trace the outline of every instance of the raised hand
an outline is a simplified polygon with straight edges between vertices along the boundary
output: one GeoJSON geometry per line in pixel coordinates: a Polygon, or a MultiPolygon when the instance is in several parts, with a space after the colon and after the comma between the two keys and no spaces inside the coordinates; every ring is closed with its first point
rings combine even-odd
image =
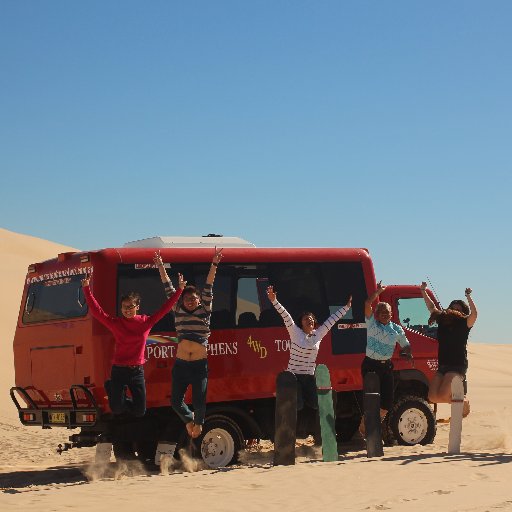
{"type": "Polygon", "coordinates": [[[472,291],[472,289],[470,288],[466,288],[465,291],[465,295],[467,296],[471,295],[472,291]]]}
{"type": "Polygon", "coordinates": [[[164,266],[163,261],[161,256],[160,251],[156,251],[153,258],[155,265],[156,263],[157,267],[162,267],[164,266]]]}
{"type": "Polygon", "coordinates": [[[81,281],[81,283],[82,287],[86,287],[89,286],[91,277],[90,274],[86,274],[84,278],[81,281]]]}
{"type": "Polygon", "coordinates": [[[382,281],[379,281],[377,284],[377,290],[378,294],[382,293],[386,288],[386,287],[382,285],[382,281]]]}
{"type": "Polygon", "coordinates": [[[420,286],[421,291],[422,290],[426,290],[427,288],[427,283],[423,281],[420,286]]]}
{"type": "Polygon", "coordinates": [[[270,286],[268,286],[266,292],[267,290],[267,295],[270,301],[272,302],[276,300],[277,296],[272,285],[270,286]]]}
{"type": "Polygon", "coordinates": [[[218,264],[222,258],[223,256],[222,254],[223,248],[219,248],[215,247],[215,253],[213,259],[213,263],[218,264]]]}
{"type": "Polygon", "coordinates": [[[187,281],[185,281],[182,274],[180,273],[178,273],[178,287],[182,290],[186,287],[187,281]]]}

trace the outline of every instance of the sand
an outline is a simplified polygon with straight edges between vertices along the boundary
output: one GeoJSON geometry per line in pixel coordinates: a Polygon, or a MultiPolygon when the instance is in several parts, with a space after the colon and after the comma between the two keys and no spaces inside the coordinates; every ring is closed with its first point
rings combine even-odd
{"type": "MultiPolygon", "coordinates": [[[[446,452],[449,424],[439,423],[435,442],[429,446],[385,447],[383,458],[367,459],[362,439],[357,438],[343,447],[338,462],[322,463],[319,450],[306,441],[299,441],[297,465],[288,467],[272,467],[272,444],[267,442],[242,454],[238,465],[218,470],[204,470],[192,461],[170,470],[166,475],[145,472],[140,466],[124,467],[111,464],[102,479],[93,466],[94,448],[73,449],[59,455],[56,451],[58,444],[67,441],[70,432],[65,429],[45,430],[21,426],[8,394],[9,387],[13,385],[12,340],[20,303],[23,281],[28,264],[48,258],[70,249],[53,243],[0,229],[1,283],[0,406],[0,511],[48,510],[57,511],[80,510],[97,511],[121,509],[125,512],[151,508],[157,510],[217,511],[324,510],[374,510],[499,511],[512,510],[512,486],[509,482],[512,468],[512,405],[512,345],[473,343],[469,346],[470,370],[468,376],[472,413],[464,420],[461,455],[448,456],[446,452]]],[[[438,417],[448,417],[449,408],[441,405],[438,417]]]]}

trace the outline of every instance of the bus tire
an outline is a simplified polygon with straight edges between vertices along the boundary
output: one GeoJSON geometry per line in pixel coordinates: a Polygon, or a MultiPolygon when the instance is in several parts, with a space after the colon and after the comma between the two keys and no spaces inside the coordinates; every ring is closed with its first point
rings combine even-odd
{"type": "Polygon", "coordinates": [[[426,400],[420,397],[411,395],[406,395],[398,399],[395,403],[392,409],[388,413],[383,426],[383,437],[386,445],[412,445],[419,444],[424,445],[432,443],[436,434],[436,421],[434,413],[426,400]]]}
{"type": "Polygon", "coordinates": [[[229,417],[220,414],[216,414],[206,418],[201,435],[198,438],[195,443],[204,462],[208,467],[213,468],[223,467],[235,463],[238,459],[238,452],[244,447],[244,438],[241,430],[236,422],[229,417]]]}

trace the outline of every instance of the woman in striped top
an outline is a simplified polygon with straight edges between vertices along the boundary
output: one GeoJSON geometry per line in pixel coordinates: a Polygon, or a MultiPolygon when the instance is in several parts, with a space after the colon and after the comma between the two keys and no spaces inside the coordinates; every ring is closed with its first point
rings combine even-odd
{"type": "MultiPolygon", "coordinates": [[[[197,438],[201,434],[205,416],[208,369],[207,360],[207,345],[210,334],[210,321],[213,296],[212,291],[217,267],[222,257],[222,249],[215,248],[215,252],[203,290],[199,291],[193,286],[188,286],[184,289],[181,297],[173,309],[175,317],[175,326],[178,337],[178,347],[175,362],[172,371],[172,381],[171,404],[173,408],[185,424],[189,435],[193,438],[197,438]],[[194,412],[183,402],[188,385],[192,385],[192,403],[194,412]]],[[[160,254],[156,253],[154,259],[157,266],[168,297],[173,295],[175,290],[166,272],[160,254]]]]}
{"type": "Polygon", "coordinates": [[[290,355],[287,370],[295,374],[297,378],[297,410],[303,409],[304,404],[314,409],[318,409],[317,395],[315,377],[316,360],[321,342],[323,338],[335,324],[339,320],[344,317],[351,307],[351,296],[347,304],[339,309],[328,318],[324,323],[319,326],[314,314],[310,312],[305,312],[300,315],[296,324],[291,316],[278,301],[273,286],[268,286],[267,291],[267,296],[277,311],[282,316],[286,328],[290,336],[290,355]]]}

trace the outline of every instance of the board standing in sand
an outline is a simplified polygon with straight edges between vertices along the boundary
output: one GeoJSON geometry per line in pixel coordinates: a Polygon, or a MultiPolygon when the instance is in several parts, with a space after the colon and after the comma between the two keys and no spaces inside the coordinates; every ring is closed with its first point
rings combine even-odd
{"type": "Polygon", "coordinates": [[[179,278],[179,289],[173,293],[157,312],[149,316],[137,314],[140,307],[140,295],[135,292],[131,292],[121,297],[121,317],[115,317],[108,314],[103,310],[94,297],[90,287],[90,276],[86,276],[82,281],[84,293],[91,315],[104,325],[112,332],[115,342],[114,356],[112,364],[110,380],[105,383],[111,410],[114,415],[119,415],[126,412],[137,417],[144,416],[146,408],[146,394],[144,374],[145,351],[146,341],[152,327],[169,312],[178,300],[186,283],[180,273],[179,278]],[[130,389],[131,399],[126,397],[126,388],[130,389]]]}
{"type": "MultiPolygon", "coordinates": [[[[210,321],[212,309],[213,293],[213,286],[217,268],[222,256],[222,249],[216,249],[204,287],[200,292],[195,286],[187,286],[184,290],[182,296],[173,309],[175,317],[175,326],[178,339],[178,347],[175,361],[172,372],[172,382],[171,405],[186,426],[188,434],[193,438],[197,438],[201,434],[205,416],[208,373],[207,356],[207,346],[210,333],[210,321]],[[185,393],[190,384],[192,388],[192,403],[194,410],[193,413],[184,401],[185,393]]],[[[164,283],[166,295],[170,297],[175,291],[171,281],[166,272],[160,254],[156,252],[154,260],[159,270],[162,281],[164,283]]]]}
{"type": "MultiPolygon", "coordinates": [[[[392,358],[397,342],[402,349],[400,354],[412,360],[411,347],[401,326],[391,321],[392,311],[390,304],[386,302],[378,302],[373,312],[372,304],[385,289],[380,280],[377,284],[377,289],[365,302],[365,313],[367,328],[367,336],[366,357],[362,360],[361,371],[363,378],[369,372],[375,372],[379,378],[381,403],[380,415],[382,420],[392,407],[394,400],[394,383],[392,358]]],[[[365,434],[363,417],[360,427],[361,435],[365,434]]]]}
{"type": "MultiPolygon", "coordinates": [[[[471,296],[472,288],[466,288],[465,293],[468,303],[459,299],[452,301],[446,309],[439,310],[426,292],[427,285],[425,281],[421,285],[422,295],[431,314],[429,323],[438,322],[438,369],[429,387],[429,400],[434,403],[451,403],[451,382],[456,375],[460,375],[464,380],[468,368],[467,351],[467,344],[469,333],[477,318],[477,308],[471,296]]],[[[464,400],[463,417],[467,416],[470,411],[469,401],[465,396],[464,400]]]]}

